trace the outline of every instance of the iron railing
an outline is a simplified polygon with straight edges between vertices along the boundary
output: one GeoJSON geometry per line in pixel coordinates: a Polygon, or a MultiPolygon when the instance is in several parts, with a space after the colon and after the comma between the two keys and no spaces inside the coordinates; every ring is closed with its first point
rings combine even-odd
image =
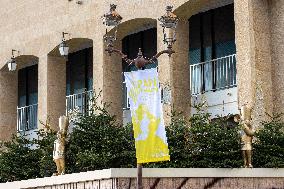
{"type": "Polygon", "coordinates": [[[84,114],[89,112],[90,109],[92,105],[93,91],[94,90],[88,90],[90,91],[85,91],[81,93],[70,95],[66,96],[66,114],[67,116],[68,112],[73,110],[78,109],[80,113],[84,114]]]}
{"type": "Polygon", "coordinates": [[[35,129],[37,129],[37,118],[38,104],[33,104],[35,105],[31,105],[22,107],[17,107],[17,131],[20,132],[27,131],[35,129]]]}
{"type": "Polygon", "coordinates": [[[192,95],[196,95],[204,92],[211,91],[219,90],[227,88],[235,87],[237,85],[236,74],[236,55],[234,54],[232,55],[231,55],[203,62],[196,64],[190,66],[190,76],[191,80],[190,87],[192,95]]]}

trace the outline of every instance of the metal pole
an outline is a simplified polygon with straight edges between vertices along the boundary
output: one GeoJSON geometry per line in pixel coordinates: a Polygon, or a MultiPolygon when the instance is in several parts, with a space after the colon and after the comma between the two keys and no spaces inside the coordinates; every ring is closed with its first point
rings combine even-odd
{"type": "Polygon", "coordinates": [[[142,164],[137,164],[137,189],[143,189],[142,178],[142,164]]]}

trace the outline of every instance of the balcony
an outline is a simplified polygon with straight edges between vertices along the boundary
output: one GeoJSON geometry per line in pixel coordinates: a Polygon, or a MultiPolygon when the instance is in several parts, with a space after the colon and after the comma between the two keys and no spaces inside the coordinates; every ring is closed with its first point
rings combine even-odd
{"type": "Polygon", "coordinates": [[[72,111],[76,109],[78,109],[80,113],[85,114],[89,112],[91,105],[92,107],[93,90],[88,90],[90,91],[85,91],[81,93],[71,95],[67,96],[66,97],[66,114],[67,116],[68,112],[72,111]]]}
{"type": "MultiPolygon", "coordinates": [[[[208,112],[212,114],[212,118],[217,115],[222,116],[229,114],[234,114],[238,113],[237,94],[237,89],[236,66],[236,54],[231,55],[227,56],[196,64],[190,66],[190,72],[191,80],[190,87],[192,96],[191,100],[193,105],[202,102],[204,97],[207,102],[208,108],[208,112]]],[[[191,113],[194,114],[196,111],[193,107],[191,113]]]]}
{"type": "Polygon", "coordinates": [[[190,66],[191,84],[191,91],[192,95],[196,95],[210,91],[214,91],[231,88],[237,86],[236,77],[236,61],[235,54],[231,55],[208,61],[196,64],[190,66]]]}
{"type": "Polygon", "coordinates": [[[38,104],[33,104],[35,105],[31,105],[22,107],[17,107],[17,131],[19,132],[23,132],[30,131],[36,129],[37,129],[37,118],[38,104]]]}

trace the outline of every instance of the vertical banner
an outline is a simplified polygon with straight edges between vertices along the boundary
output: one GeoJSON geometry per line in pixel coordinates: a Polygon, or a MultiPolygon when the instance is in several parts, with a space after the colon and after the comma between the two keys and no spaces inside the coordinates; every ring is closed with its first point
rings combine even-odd
{"type": "Polygon", "coordinates": [[[130,102],[130,107],[131,113],[134,132],[135,142],[136,151],[137,163],[146,163],[151,162],[166,161],[170,160],[164,122],[163,118],[163,114],[161,100],[161,92],[159,87],[159,83],[157,69],[153,69],[139,70],[137,71],[124,73],[126,82],[127,92],[130,102]]]}

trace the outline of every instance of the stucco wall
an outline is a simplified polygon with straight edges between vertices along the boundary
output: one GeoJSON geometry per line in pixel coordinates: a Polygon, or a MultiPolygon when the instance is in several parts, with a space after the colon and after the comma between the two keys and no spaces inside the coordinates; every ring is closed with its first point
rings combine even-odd
{"type": "MultiPolygon", "coordinates": [[[[102,24],[101,16],[109,10],[109,3],[117,4],[117,9],[123,18],[123,22],[118,29],[118,40],[115,47],[121,48],[121,39],[128,34],[149,27],[157,27],[157,47],[158,51],[165,49],[161,28],[155,20],[164,14],[166,5],[170,4],[174,6],[175,13],[181,18],[177,31],[177,41],[173,48],[177,52],[170,58],[165,55],[161,56],[159,62],[159,75],[162,86],[169,84],[173,103],[164,105],[164,114],[166,122],[170,122],[170,112],[175,108],[184,111],[186,115],[190,115],[189,67],[188,62],[188,29],[187,20],[191,15],[234,2],[235,6],[235,22],[236,34],[238,81],[238,102],[239,106],[245,103],[256,107],[254,113],[254,120],[260,120],[266,112],[271,113],[273,100],[275,100],[274,110],[281,110],[283,100],[282,83],[274,86],[272,95],[272,82],[281,83],[281,58],[283,53],[279,53],[283,45],[282,40],[283,20],[282,22],[283,3],[278,1],[256,0],[200,0],[196,1],[180,0],[174,0],[170,2],[166,0],[157,1],[153,0],[137,0],[133,1],[121,0],[108,1],[83,0],[83,5],[77,5],[76,1],[58,0],[41,1],[35,0],[3,0],[0,9],[0,33],[1,37],[0,44],[0,69],[4,69],[6,61],[10,58],[11,49],[18,49],[21,55],[32,55],[39,58],[39,112],[39,119],[44,121],[48,115],[52,117],[52,124],[56,125],[59,114],[64,114],[65,94],[64,76],[65,62],[58,59],[54,65],[48,56],[53,57],[59,56],[57,47],[61,40],[62,31],[70,33],[67,37],[72,49],[80,49],[80,44],[73,39],[87,39],[93,42],[93,62],[94,88],[97,92],[102,91],[100,100],[107,102],[112,102],[110,110],[122,121],[121,59],[116,55],[109,56],[104,50],[105,46],[103,40],[105,29],[102,24]],[[271,64],[279,66],[272,68],[271,64]],[[270,39],[270,29],[272,34],[270,39]]],[[[4,135],[4,127],[11,131],[16,127],[15,113],[17,97],[1,94],[6,99],[14,104],[10,106],[11,110],[4,119],[0,111],[0,126],[3,131],[0,135],[4,135]]],[[[7,85],[11,86],[16,85],[16,80],[0,79],[0,91],[7,90],[1,86],[7,85]]],[[[5,102],[0,100],[0,109],[5,106],[5,102]]]]}
{"type": "Polygon", "coordinates": [[[274,107],[274,111],[278,113],[283,113],[284,111],[284,86],[283,82],[284,76],[284,36],[284,3],[283,1],[271,0],[270,2],[269,0],[270,10],[270,16],[271,24],[270,22],[271,38],[271,49],[272,71],[273,75],[272,79],[273,83],[273,95],[274,107]]]}

